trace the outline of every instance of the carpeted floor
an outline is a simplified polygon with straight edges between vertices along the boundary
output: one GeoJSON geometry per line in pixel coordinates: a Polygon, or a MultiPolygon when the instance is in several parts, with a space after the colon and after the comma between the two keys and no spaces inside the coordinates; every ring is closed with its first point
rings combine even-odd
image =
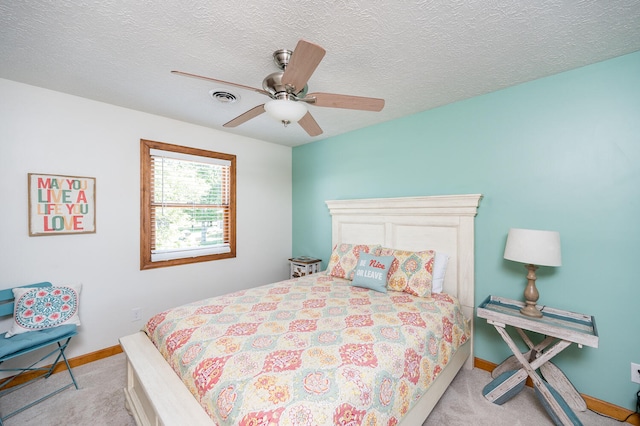
{"type": "MultiPolygon", "coordinates": [[[[526,387],[517,395],[502,405],[497,405],[486,400],[482,394],[483,387],[492,380],[490,373],[476,368],[470,371],[462,370],[454,380],[425,422],[422,426],[432,426],[453,425],[457,426],[468,425],[515,426],[534,426],[555,425],[536,396],[532,388],[526,387]]],[[[575,413],[584,426],[620,426],[624,424],[590,411],[575,413]]]]}
{"type": "MultiPolygon", "coordinates": [[[[123,389],[126,381],[125,359],[123,353],[93,363],[73,368],[80,390],[71,388],[5,421],[5,426],[34,426],[83,425],[100,426],[104,425],[127,426],[135,424],[124,407],[123,389]]],[[[490,380],[490,373],[475,369],[470,371],[461,371],[429,417],[422,426],[490,425],[495,426],[541,426],[553,424],[531,389],[527,388],[508,402],[501,406],[490,403],[482,395],[481,390],[490,380]]],[[[46,380],[42,380],[0,399],[0,413],[6,413],[26,398],[32,398],[46,388],[51,388],[70,380],[67,373],[59,373],[46,380]]],[[[584,426],[606,426],[623,424],[588,411],[577,414],[584,426]]]]}
{"type": "MultiPolygon", "coordinates": [[[[80,390],[72,387],[4,421],[4,426],[56,426],[60,425],[95,426],[109,425],[120,426],[134,426],[135,423],[124,407],[124,395],[123,391],[126,381],[126,366],[124,353],[72,369],[80,390]]],[[[0,399],[0,413],[7,413],[29,401],[36,400],[38,396],[46,394],[45,388],[53,389],[71,381],[67,372],[60,372],[47,379],[36,382],[0,399]]]]}

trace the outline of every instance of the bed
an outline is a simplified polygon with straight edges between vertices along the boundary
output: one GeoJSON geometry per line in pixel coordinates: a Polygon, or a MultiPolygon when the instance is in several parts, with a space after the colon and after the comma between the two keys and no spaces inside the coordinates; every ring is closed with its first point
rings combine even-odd
{"type": "Polygon", "coordinates": [[[326,201],[332,220],[332,245],[369,245],[418,252],[429,250],[449,255],[442,293],[421,297],[398,291],[383,293],[352,285],[349,280],[323,273],[267,285],[189,304],[155,315],[142,331],[119,339],[127,359],[126,406],[138,425],[287,424],[379,424],[421,425],[459,370],[473,367],[472,323],[474,302],[474,221],[481,194],[326,201]],[[440,328],[434,335],[448,335],[440,342],[423,336],[423,326],[432,316],[431,310],[450,310],[453,320],[434,320],[440,328]],[[416,341],[418,349],[396,348],[395,341],[416,341]],[[194,383],[183,382],[175,372],[184,370],[194,383]],[[465,316],[466,327],[445,325],[465,316]],[[392,325],[379,324],[378,319],[392,316],[392,325]],[[347,343],[339,329],[356,339],[347,343]],[[286,400],[293,401],[294,407],[279,404],[286,400]],[[199,403],[209,393],[214,400],[199,403]],[[431,360],[419,351],[432,351],[431,360]],[[235,403],[245,399],[250,408],[235,403]],[[215,341],[209,345],[204,344],[212,335],[215,341]],[[188,365],[192,359],[200,360],[194,365],[188,365]],[[381,343],[371,338],[387,339],[381,343]],[[450,351],[439,351],[450,345],[450,351]],[[242,347],[251,350],[240,353],[242,347]]]}

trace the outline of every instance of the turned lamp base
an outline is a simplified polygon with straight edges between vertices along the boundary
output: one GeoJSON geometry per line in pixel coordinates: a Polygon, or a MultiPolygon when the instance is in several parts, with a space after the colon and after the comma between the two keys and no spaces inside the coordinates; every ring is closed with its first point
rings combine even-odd
{"type": "Polygon", "coordinates": [[[527,277],[528,282],[524,292],[526,304],[520,311],[525,316],[536,318],[540,318],[544,315],[536,308],[536,303],[538,299],[539,295],[535,285],[536,275],[535,276],[536,265],[547,266],[561,266],[560,239],[559,233],[555,231],[547,231],[512,228],[509,231],[505,248],[504,258],[508,260],[524,263],[528,271],[527,277]]]}
{"type": "Polygon", "coordinates": [[[536,278],[535,271],[538,267],[532,264],[528,264],[524,266],[528,269],[527,278],[528,282],[524,292],[525,301],[526,305],[519,312],[527,316],[537,318],[541,318],[543,315],[541,311],[536,308],[536,303],[539,297],[539,294],[535,284],[536,278]]]}

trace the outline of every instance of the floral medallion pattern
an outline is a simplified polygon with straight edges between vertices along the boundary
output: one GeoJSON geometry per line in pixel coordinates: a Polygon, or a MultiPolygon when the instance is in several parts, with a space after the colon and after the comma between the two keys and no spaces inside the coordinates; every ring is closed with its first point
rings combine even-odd
{"type": "Polygon", "coordinates": [[[435,294],[425,298],[395,291],[383,293],[351,286],[349,281],[320,274],[308,276],[243,291],[186,305],[160,313],[149,320],[144,330],[216,424],[225,425],[395,425],[427,389],[457,348],[469,339],[469,325],[457,300],[446,294],[435,294]]]}

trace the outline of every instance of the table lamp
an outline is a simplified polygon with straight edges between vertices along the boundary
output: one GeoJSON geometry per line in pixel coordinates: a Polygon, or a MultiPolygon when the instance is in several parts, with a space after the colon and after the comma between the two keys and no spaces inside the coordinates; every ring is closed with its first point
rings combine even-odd
{"type": "Polygon", "coordinates": [[[558,232],[554,231],[548,231],[524,229],[511,228],[508,233],[504,256],[505,259],[523,263],[528,270],[527,278],[528,282],[524,292],[525,302],[525,306],[519,311],[523,314],[532,317],[538,318],[542,317],[542,313],[536,308],[536,303],[539,297],[539,294],[535,284],[536,279],[535,270],[540,266],[561,266],[560,236],[558,232]]]}

